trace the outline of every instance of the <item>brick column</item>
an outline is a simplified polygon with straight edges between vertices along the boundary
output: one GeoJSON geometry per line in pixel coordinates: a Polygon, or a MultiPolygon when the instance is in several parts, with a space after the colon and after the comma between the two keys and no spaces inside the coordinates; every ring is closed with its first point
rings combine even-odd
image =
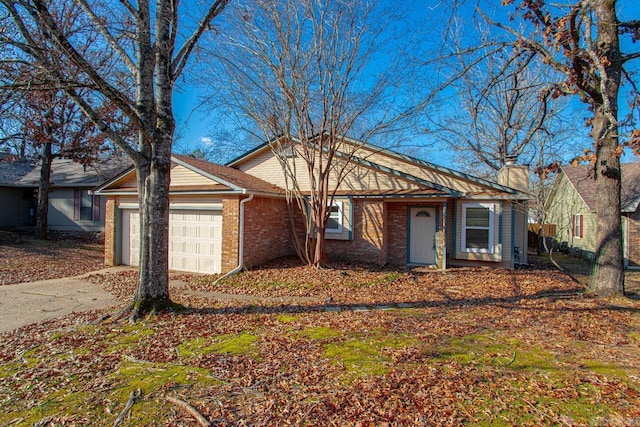
{"type": "Polygon", "coordinates": [[[385,205],[383,200],[362,200],[357,203],[361,206],[361,212],[355,211],[356,215],[361,214],[361,233],[362,241],[359,246],[362,252],[361,255],[363,259],[376,260],[383,265],[387,260],[387,248],[385,234],[387,230],[385,205]]]}
{"type": "Polygon", "coordinates": [[[104,231],[104,262],[105,266],[112,266],[116,265],[116,244],[117,238],[116,234],[118,231],[116,225],[116,202],[115,198],[111,197],[106,199],[104,218],[105,218],[104,231]]]}
{"type": "Polygon", "coordinates": [[[233,270],[238,264],[238,258],[239,248],[238,244],[239,234],[239,197],[225,198],[222,201],[222,272],[224,273],[233,270]]]}

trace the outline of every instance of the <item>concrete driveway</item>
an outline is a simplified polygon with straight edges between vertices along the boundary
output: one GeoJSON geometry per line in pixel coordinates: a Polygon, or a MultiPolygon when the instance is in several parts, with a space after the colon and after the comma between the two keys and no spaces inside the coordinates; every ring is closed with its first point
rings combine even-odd
{"type": "MultiPolygon", "coordinates": [[[[109,307],[116,304],[115,298],[100,287],[83,278],[92,273],[75,277],[45,280],[18,284],[0,286],[0,333],[13,330],[22,326],[50,319],[61,317],[73,312],[79,312],[109,307]]],[[[97,271],[93,273],[114,271],[110,268],[97,271]]]]}

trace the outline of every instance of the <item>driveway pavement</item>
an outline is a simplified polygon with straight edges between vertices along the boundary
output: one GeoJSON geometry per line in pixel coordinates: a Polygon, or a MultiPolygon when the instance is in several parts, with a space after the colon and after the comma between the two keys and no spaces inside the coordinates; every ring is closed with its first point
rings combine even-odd
{"type": "Polygon", "coordinates": [[[114,271],[114,268],[109,268],[71,278],[54,279],[18,284],[0,286],[0,333],[13,330],[19,327],[46,320],[61,317],[73,312],[79,312],[109,307],[116,304],[114,297],[97,285],[91,283],[84,278],[90,274],[109,271],[114,271]]]}

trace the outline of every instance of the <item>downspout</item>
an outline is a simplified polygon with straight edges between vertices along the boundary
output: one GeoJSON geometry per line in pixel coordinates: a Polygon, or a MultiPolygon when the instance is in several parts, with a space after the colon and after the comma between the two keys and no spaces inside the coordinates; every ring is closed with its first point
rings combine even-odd
{"type": "MultiPolygon", "coordinates": [[[[515,268],[515,213],[515,208],[513,202],[511,204],[511,247],[510,249],[511,253],[510,268],[513,269],[515,268]]],[[[503,257],[504,255],[504,250],[503,252],[503,257]]]]}
{"type": "Polygon", "coordinates": [[[442,210],[442,233],[443,237],[442,252],[443,259],[442,260],[442,271],[446,271],[447,267],[446,263],[447,261],[446,229],[447,211],[447,201],[444,200],[442,210]]]}
{"type": "Polygon", "coordinates": [[[215,285],[221,280],[227,277],[237,273],[241,271],[243,267],[243,258],[244,236],[244,204],[251,201],[254,196],[250,193],[249,197],[244,199],[240,201],[239,218],[239,235],[238,242],[239,246],[238,251],[238,263],[237,267],[223,275],[214,282],[215,285]]]}

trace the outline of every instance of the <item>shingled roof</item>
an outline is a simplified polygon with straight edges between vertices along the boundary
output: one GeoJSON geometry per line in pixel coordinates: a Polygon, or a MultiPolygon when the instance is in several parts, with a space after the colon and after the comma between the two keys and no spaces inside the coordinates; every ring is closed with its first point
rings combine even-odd
{"type": "MultiPolygon", "coordinates": [[[[597,189],[592,165],[579,165],[577,166],[566,166],[562,167],[562,171],[572,184],[587,206],[592,211],[596,211],[596,205],[597,189]]],[[[635,163],[621,164],[622,174],[621,207],[623,212],[635,212],[640,202],[640,163],[635,163]]]]}
{"type": "Polygon", "coordinates": [[[285,194],[284,189],[241,171],[227,166],[193,158],[193,157],[175,154],[172,154],[172,158],[190,166],[198,171],[203,172],[224,181],[232,185],[251,192],[259,192],[275,194],[285,194]]]}
{"type": "MultiPolygon", "coordinates": [[[[95,163],[89,166],[84,166],[69,159],[53,159],[50,182],[54,187],[80,187],[89,188],[94,187],[111,178],[132,164],[130,160],[123,158],[109,158],[95,163]]],[[[38,187],[40,180],[40,163],[21,161],[1,161],[0,166],[0,185],[4,186],[33,188],[38,187]]]]}
{"type": "Polygon", "coordinates": [[[0,162],[0,186],[17,186],[21,178],[22,178],[34,169],[35,165],[31,162],[27,161],[14,161],[4,160],[0,162]]]}

